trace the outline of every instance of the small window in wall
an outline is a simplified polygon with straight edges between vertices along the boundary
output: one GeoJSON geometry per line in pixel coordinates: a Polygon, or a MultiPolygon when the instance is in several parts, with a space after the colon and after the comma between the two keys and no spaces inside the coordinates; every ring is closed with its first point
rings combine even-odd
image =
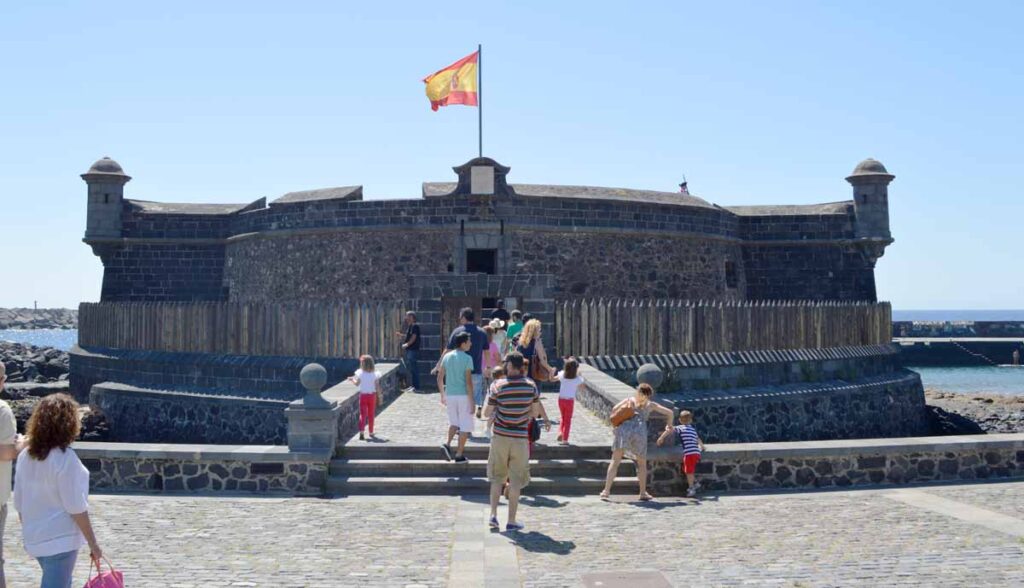
{"type": "Polygon", "coordinates": [[[110,194],[106,193],[104,195],[104,204],[109,204],[109,195],[110,194]]]}
{"type": "Polygon", "coordinates": [[[725,279],[727,288],[738,288],[738,278],[736,264],[732,261],[725,261],[725,279]]]}
{"type": "Polygon", "coordinates": [[[493,249],[466,249],[466,272],[470,273],[497,274],[497,250],[493,249]]]}

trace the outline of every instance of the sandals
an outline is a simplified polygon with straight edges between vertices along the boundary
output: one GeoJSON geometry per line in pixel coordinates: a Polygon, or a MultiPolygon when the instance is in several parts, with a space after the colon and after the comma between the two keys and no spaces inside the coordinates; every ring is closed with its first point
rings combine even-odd
{"type": "Polygon", "coordinates": [[[605,501],[609,500],[609,492],[607,491],[604,491],[600,492],[599,497],[601,500],[605,501]]]}
{"type": "Polygon", "coordinates": [[[638,496],[638,500],[643,502],[652,501],[654,498],[651,494],[647,493],[643,493],[645,494],[638,496]]]}

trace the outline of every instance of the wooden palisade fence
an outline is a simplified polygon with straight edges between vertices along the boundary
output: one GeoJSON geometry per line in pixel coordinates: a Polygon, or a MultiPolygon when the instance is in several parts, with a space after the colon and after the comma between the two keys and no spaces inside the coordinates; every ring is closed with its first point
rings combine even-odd
{"type": "Polygon", "coordinates": [[[556,307],[556,348],[559,355],[644,355],[653,354],[813,348],[885,344],[891,342],[891,305],[886,302],[749,301],[745,302],[695,301],[675,300],[575,299],[557,302],[556,307]]]}
{"type": "Polygon", "coordinates": [[[393,334],[401,329],[406,303],[389,301],[371,304],[343,302],[328,303],[259,304],[213,302],[205,303],[158,303],[138,302],[84,303],[79,306],[79,345],[86,346],[180,352],[317,357],[354,357],[366,353],[378,358],[400,358],[400,340],[393,334]]]}
{"type": "MultiPolygon", "coordinates": [[[[557,302],[554,330],[555,347],[560,355],[628,355],[833,347],[884,344],[891,341],[891,306],[887,303],[776,301],[734,302],[667,300],[577,299],[557,302]]],[[[406,303],[390,301],[377,303],[323,302],[280,304],[137,302],[82,303],[79,310],[79,342],[82,346],[179,352],[316,357],[355,357],[366,352],[378,358],[400,357],[399,340],[393,334],[401,329],[406,303]]]]}

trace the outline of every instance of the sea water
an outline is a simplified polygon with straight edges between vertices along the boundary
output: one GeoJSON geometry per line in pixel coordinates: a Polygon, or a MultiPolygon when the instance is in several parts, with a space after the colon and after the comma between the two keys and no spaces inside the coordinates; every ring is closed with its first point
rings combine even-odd
{"type": "Polygon", "coordinates": [[[1024,395],[1024,367],[909,367],[920,374],[925,388],[958,393],[993,393],[1009,395],[1024,395]]]}
{"type": "Polygon", "coordinates": [[[971,310],[967,309],[961,310],[915,310],[893,309],[893,321],[1020,321],[1024,321],[1024,309],[1014,309],[994,310],[990,309],[980,310],[971,310]]]}
{"type": "Polygon", "coordinates": [[[66,351],[76,344],[78,339],[78,329],[39,329],[23,330],[7,329],[0,331],[0,340],[9,341],[41,347],[52,347],[66,351]]]}

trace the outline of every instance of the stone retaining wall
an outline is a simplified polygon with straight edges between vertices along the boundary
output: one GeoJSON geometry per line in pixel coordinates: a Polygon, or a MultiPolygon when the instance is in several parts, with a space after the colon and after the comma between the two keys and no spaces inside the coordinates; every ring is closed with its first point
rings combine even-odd
{"type": "Polygon", "coordinates": [[[214,492],[269,493],[315,495],[323,494],[330,456],[327,452],[315,453],[289,452],[288,447],[268,446],[197,445],[132,444],[119,443],[81,443],[72,446],[90,473],[90,487],[95,491],[125,491],[203,493],[214,492]]]}
{"type": "Polygon", "coordinates": [[[103,382],[92,387],[89,404],[104,414],[109,427],[111,439],[119,442],[156,443],[268,444],[284,446],[287,442],[287,425],[284,410],[288,405],[288,401],[223,396],[173,391],[145,389],[113,382],[103,382]]]}
{"type": "Polygon", "coordinates": [[[662,394],[679,392],[727,390],[754,386],[808,383],[837,380],[852,381],[862,378],[893,373],[899,366],[900,350],[898,346],[888,344],[836,347],[832,348],[767,350],[651,355],[605,356],[587,356],[579,359],[632,386],[637,386],[636,371],[642,364],[653,363],[662,369],[665,378],[657,391],[662,394]]]}
{"type": "MultiPolygon", "coordinates": [[[[989,435],[836,441],[742,444],[725,444],[709,446],[697,468],[697,482],[701,491],[712,492],[770,489],[801,489],[918,483],[924,482],[1005,478],[1024,478],[1024,434],[989,435]]],[[[685,478],[680,471],[682,452],[680,447],[651,447],[648,452],[649,482],[652,491],[661,495],[678,494],[686,490],[685,478]]]]}
{"type": "MultiPolygon", "coordinates": [[[[718,359],[684,357],[690,365],[673,367],[670,371],[675,381],[747,384],[739,388],[690,390],[669,394],[659,394],[655,400],[677,411],[690,410],[703,437],[710,442],[759,442],[913,436],[927,434],[928,426],[922,385],[916,373],[895,368],[895,355],[889,345],[839,350],[796,350],[784,352],[740,352],[728,354],[694,354],[718,359]],[[744,378],[763,378],[785,383],[791,379],[797,382],[754,386],[745,382],[744,378]],[[799,358],[818,354],[823,356],[815,359],[799,358]]],[[[582,365],[581,369],[587,383],[580,402],[606,419],[617,402],[634,394],[635,386],[626,384],[590,365],[582,365]]],[[[607,364],[619,365],[611,373],[634,377],[626,368],[631,358],[608,358],[607,364]]],[[[665,423],[655,416],[649,426],[650,439],[654,441],[665,423]]],[[[666,355],[647,358],[670,366],[666,355]]]]}
{"type": "Polygon", "coordinates": [[[328,371],[328,385],[332,385],[351,375],[358,366],[358,360],[353,358],[333,358],[235,355],[167,352],[102,348],[84,348],[76,345],[70,350],[71,391],[79,401],[87,401],[93,385],[103,382],[116,382],[146,388],[162,390],[184,390],[207,394],[223,394],[228,396],[262,398],[290,401],[301,397],[304,392],[298,378],[300,370],[309,363],[321,363],[328,371]]]}

